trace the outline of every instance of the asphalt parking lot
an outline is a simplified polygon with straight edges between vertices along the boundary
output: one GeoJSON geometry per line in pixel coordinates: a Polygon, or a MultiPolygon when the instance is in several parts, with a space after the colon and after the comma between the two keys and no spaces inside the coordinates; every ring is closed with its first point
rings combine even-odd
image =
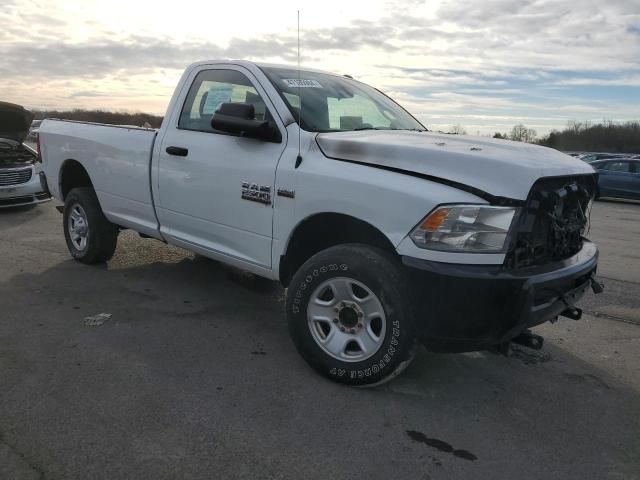
{"type": "Polygon", "coordinates": [[[535,329],[546,341],[542,352],[518,351],[511,359],[487,353],[437,355],[422,351],[404,375],[384,387],[362,390],[339,386],[317,376],[300,358],[289,340],[283,315],[283,289],[174,248],[124,231],[115,258],[105,266],[89,267],[70,260],[61,232],[61,218],[53,202],[33,208],[0,211],[0,479],[175,479],[179,478],[432,479],[640,479],[640,203],[598,202],[593,209],[590,235],[601,247],[600,274],[607,287],[604,294],[581,302],[588,315],[578,322],[564,320],[535,329]],[[86,325],[85,317],[101,313],[113,315],[101,325],[86,325]]]}

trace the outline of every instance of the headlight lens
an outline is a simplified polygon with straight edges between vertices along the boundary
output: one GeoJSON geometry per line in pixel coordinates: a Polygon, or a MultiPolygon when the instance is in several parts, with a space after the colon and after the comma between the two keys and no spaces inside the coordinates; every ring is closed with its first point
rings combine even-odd
{"type": "Polygon", "coordinates": [[[410,236],[415,244],[421,248],[443,251],[486,253],[497,253],[506,251],[509,229],[518,208],[512,207],[504,207],[473,205],[450,205],[436,208],[411,232],[410,236]]]}

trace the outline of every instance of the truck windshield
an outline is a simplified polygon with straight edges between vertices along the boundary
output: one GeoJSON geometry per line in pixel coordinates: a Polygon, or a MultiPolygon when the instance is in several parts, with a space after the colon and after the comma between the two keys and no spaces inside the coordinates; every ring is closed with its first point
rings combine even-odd
{"type": "Polygon", "coordinates": [[[352,79],[335,75],[281,68],[265,67],[263,70],[282,97],[296,120],[300,119],[303,130],[316,132],[370,130],[408,130],[425,131],[424,126],[390,98],[373,88],[352,79]],[[300,113],[300,97],[302,97],[302,112],[300,113]]]}

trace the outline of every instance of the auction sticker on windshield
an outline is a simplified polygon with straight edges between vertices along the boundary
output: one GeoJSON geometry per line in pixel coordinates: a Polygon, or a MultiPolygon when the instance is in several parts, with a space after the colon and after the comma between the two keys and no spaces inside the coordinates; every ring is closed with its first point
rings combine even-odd
{"type": "Polygon", "coordinates": [[[310,79],[283,79],[283,81],[286,85],[290,87],[305,88],[323,88],[321,84],[318,81],[310,79]]]}

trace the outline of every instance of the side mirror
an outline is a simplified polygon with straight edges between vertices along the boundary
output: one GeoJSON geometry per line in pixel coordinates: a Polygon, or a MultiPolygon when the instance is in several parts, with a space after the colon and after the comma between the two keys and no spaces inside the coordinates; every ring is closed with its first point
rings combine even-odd
{"type": "Polygon", "coordinates": [[[211,125],[213,129],[254,138],[270,141],[278,141],[278,136],[273,128],[267,120],[260,121],[255,119],[255,110],[253,105],[244,103],[229,102],[221,104],[214,114],[211,121],[211,125]]]}

